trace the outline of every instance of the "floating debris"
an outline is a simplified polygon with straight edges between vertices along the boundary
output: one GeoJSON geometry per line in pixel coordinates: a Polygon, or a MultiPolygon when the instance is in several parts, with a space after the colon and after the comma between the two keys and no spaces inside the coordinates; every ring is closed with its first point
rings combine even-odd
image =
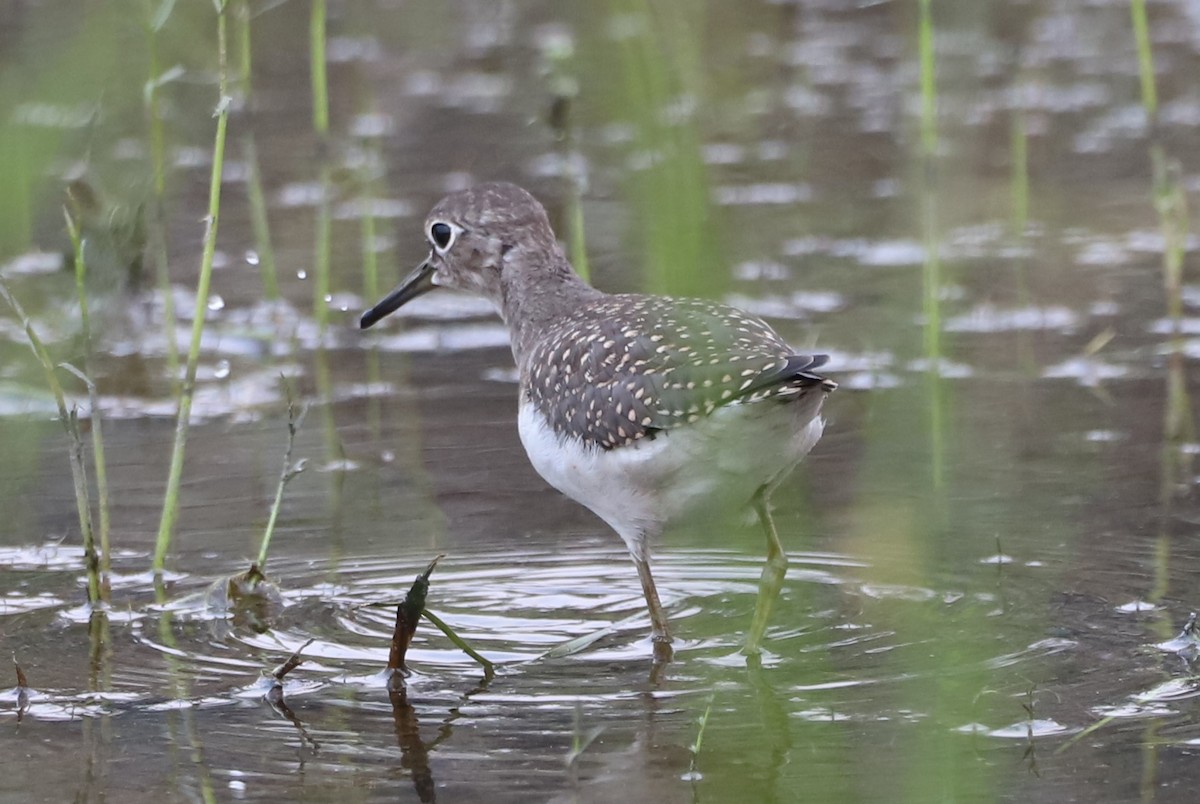
{"type": "Polygon", "coordinates": [[[1177,654],[1189,661],[1193,660],[1200,655],[1200,629],[1197,625],[1197,613],[1193,612],[1189,616],[1180,634],[1170,640],[1156,644],[1155,647],[1161,650],[1177,654]]]}

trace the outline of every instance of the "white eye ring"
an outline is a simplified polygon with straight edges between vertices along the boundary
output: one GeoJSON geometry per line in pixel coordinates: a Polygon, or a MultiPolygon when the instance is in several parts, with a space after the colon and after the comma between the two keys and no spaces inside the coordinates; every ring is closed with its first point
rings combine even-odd
{"type": "Polygon", "coordinates": [[[427,236],[430,243],[438,254],[445,254],[452,246],[462,230],[458,226],[442,221],[435,221],[430,224],[427,236]]]}

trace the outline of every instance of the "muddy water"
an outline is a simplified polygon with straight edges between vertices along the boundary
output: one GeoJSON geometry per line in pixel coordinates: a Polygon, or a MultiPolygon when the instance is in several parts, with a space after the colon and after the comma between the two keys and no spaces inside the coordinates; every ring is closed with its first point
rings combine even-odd
{"type": "MultiPolygon", "coordinates": [[[[1147,126],[1127,4],[936,4],[934,10],[937,80],[935,157],[922,156],[916,3],[562,4],[334,4],[328,20],[332,141],[319,149],[310,125],[307,6],[253,6],[253,92],[233,112],[220,235],[177,533],[161,581],[148,574],[175,422],[159,295],[129,296],[116,277],[94,288],[99,330],[94,356],[113,504],[112,608],[90,624],[66,446],[40,375],[12,318],[0,317],[0,635],[27,675],[28,690],[0,693],[0,792],[5,799],[591,801],[1191,800],[1200,734],[1190,640],[1172,641],[1197,605],[1196,395],[1200,297],[1191,235],[1177,320],[1170,317],[1151,153],[1163,152],[1192,207],[1200,184],[1200,17],[1188,2],[1150,4],[1160,118],[1147,126]],[[423,256],[422,215],[447,190],[487,178],[520,181],[546,202],[560,234],[569,231],[573,177],[579,182],[592,281],[606,289],[691,293],[724,299],[767,317],[792,343],[825,351],[841,388],[828,402],[826,438],[775,498],[791,564],[761,664],[739,657],[765,546],[753,529],[670,534],[656,552],[658,584],[679,639],[676,661],[654,673],[640,587],[618,539],[587,512],[548,489],[529,467],[515,435],[515,385],[504,330],[474,301],[432,295],[366,336],[354,327],[363,305],[362,210],[373,210],[383,286],[423,256]],[[309,407],[294,450],[307,467],[288,487],[268,567],[283,600],[260,617],[214,608],[207,589],[255,556],[286,446],[286,392],[283,375],[309,407]],[[382,678],[393,613],[367,604],[399,599],[431,557],[441,554],[428,605],[498,666],[493,679],[433,628],[419,629],[406,691],[389,695],[382,678]],[[252,133],[258,148],[284,302],[264,303],[241,144],[252,133]],[[322,198],[332,215],[331,288],[325,333],[313,315],[314,235],[322,198]],[[279,705],[266,701],[260,675],[311,639],[279,705]],[[547,649],[590,633],[601,637],[580,654],[545,659],[547,649]]],[[[25,78],[3,135],[57,141],[0,268],[61,360],[82,361],[69,279],[57,271],[58,187],[84,170],[119,207],[147,199],[143,34],[136,19],[58,19],[54,7],[0,2],[5,69],[25,78]]],[[[171,276],[185,342],[206,203],[215,44],[207,3],[175,10],[163,31],[161,60],[184,71],[167,84],[171,276]]]]}

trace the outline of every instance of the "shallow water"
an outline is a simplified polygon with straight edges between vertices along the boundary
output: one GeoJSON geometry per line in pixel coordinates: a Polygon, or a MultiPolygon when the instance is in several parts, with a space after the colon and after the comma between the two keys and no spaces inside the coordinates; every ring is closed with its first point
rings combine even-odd
{"type": "MultiPolygon", "coordinates": [[[[332,138],[321,150],[309,122],[308,6],[253,4],[254,89],[233,107],[219,238],[176,536],[161,580],[149,573],[177,409],[166,361],[168,336],[186,346],[206,203],[214,98],[214,24],[208,4],[178,4],[160,35],[161,64],[183,69],[164,89],[170,163],[167,221],[178,332],[164,333],[160,296],[121,291],[119,243],[102,241],[95,254],[93,358],[113,505],[111,607],[91,618],[65,440],[17,321],[0,317],[0,635],[29,683],[0,693],[0,797],[15,800],[379,800],[600,801],[1191,800],[1200,732],[1194,638],[1175,639],[1196,606],[1200,475],[1192,398],[1200,391],[1200,242],[1190,234],[1175,319],[1164,286],[1151,153],[1162,149],[1194,207],[1200,183],[1200,17],[1187,1],[1150,4],[1160,119],[1146,125],[1126,3],[934,4],[939,139],[931,166],[921,156],[916,3],[628,3],[334,3],[328,20],[332,138]],[[752,527],[669,534],[655,556],[657,582],[678,639],[675,662],[655,669],[638,578],[617,537],[534,475],[515,435],[515,378],[504,330],[476,300],[433,294],[367,334],[355,327],[364,305],[361,219],[372,210],[383,286],[423,258],[422,215],[445,191],[484,179],[518,180],[545,201],[560,235],[569,231],[572,170],[586,175],[582,206],[592,280],[603,289],[684,293],[719,298],[766,317],[792,344],[825,352],[840,389],[828,400],[826,436],[774,500],[791,564],[760,663],[736,653],[752,613],[765,544],[752,527]],[[294,448],[307,467],[287,488],[268,567],[282,599],[266,612],[222,611],[206,592],[256,555],[287,443],[284,376],[308,409],[294,448]],[[427,622],[418,628],[406,690],[389,694],[384,677],[394,611],[416,574],[441,553],[427,605],[498,666],[492,678],[427,622]],[[255,137],[284,301],[264,302],[241,142],[255,137]],[[312,312],[316,219],[324,200],[333,220],[327,329],[312,312]],[[561,80],[578,83],[565,141],[546,123],[561,80]],[[260,676],[311,639],[274,704],[260,676]],[[553,647],[592,634],[598,640],[572,656],[546,657],[553,647]],[[1028,155],[1028,188],[1013,167],[1018,139],[1028,155]]],[[[0,141],[29,155],[31,197],[5,192],[0,270],[59,359],[83,364],[57,205],[62,184],[84,172],[121,208],[148,199],[142,24],[99,8],[76,20],[49,4],[0,2],[0,56],[18,81],[0,87],[7,113],[0,141]]]]}

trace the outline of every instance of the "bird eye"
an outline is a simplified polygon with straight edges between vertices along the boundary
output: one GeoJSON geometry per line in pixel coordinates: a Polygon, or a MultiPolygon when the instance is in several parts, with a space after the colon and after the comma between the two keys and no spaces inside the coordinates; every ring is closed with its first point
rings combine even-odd
{"type": "Polygon", "coordinates": [[[442,222],[435,222],[430,226],[429,235],[430,239],[438,250],[445,251],[450,245],[453,239],[454,233],[452,228],[449,224],[442,222]]]}

